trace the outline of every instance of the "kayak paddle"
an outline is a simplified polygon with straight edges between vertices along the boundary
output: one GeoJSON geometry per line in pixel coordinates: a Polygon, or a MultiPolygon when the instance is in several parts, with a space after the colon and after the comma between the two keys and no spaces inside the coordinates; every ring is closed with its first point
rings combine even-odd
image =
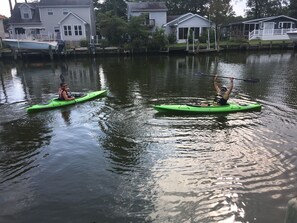
{"type": "MultiPolygon", "coordinates": [[[[260,80],[256,78],[243,79],[241,78],[232,78],[235,80],[240,80],[251,83],[258,83],[260,80]]],[[[199,71],[195,74],[206,76],[210,76],[213,77],[217,76],[219,78],[230,78],[232,77],[222,76],[207,74],[202,73],[204,72],[199,71]]]]}

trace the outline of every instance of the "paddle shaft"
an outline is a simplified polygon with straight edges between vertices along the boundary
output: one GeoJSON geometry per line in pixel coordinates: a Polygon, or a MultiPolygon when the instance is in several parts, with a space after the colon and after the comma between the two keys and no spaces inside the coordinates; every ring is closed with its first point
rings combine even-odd
{"type": "MultiPolygon", "coordinates": [[[[256,83],[260,81],[261,80],[254,78],[248,79],[236,78],[232,78],[235,80],[241,80],[247,82],[256,83]]],[[[200,74],[204,76],[208,76],[222,78],[227,78],[229,79],[233,77],[221,76],[209,74],[205,74],[201,72],[198,72],[198,74],[200,74]]]]}

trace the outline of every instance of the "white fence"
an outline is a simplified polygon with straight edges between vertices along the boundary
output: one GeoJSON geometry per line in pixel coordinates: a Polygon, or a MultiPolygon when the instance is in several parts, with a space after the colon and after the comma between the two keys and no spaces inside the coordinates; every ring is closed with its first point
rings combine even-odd
{"type": "Polygon", "coordinates": [[[290,31],[296,31],[297,29],[268,29],[264,30],[254,30],[250,32],[249,33],[249,40],[257,39],[266,40],[288,40],[289,38],[287,34],[286,33],[290,31]]]}

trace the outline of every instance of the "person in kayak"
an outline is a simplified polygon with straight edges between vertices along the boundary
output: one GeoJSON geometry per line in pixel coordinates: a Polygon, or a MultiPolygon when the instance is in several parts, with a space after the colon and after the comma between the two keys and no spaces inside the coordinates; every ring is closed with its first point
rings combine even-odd
{"type": "Polygon", "coordinates": [[[59,99],[62,100],[73,100],[76,98],[72,96],[71,96],[68,86],[66,83],[61,83],[60,86],[58,93],[59,95],[59,99]]]}
{"type": "Polygon", "coordinates": [[[232,91],[233,87],[233,82],[234,78],[232,76],[230,79],[230,85],[228,89],[225,85],[219,86],[219,85],[217,81],[217,76],[215,76],[214,79],[214,87],[216,91],[216,95],[214,101],[216,104],[221,105],[226,105],[232,91]]]}

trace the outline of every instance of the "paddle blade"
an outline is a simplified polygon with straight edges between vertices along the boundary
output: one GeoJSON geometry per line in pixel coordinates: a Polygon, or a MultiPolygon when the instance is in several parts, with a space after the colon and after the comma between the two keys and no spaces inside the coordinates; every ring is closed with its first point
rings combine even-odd
{"type": "Polygon", "coordinates": [[[210,76],[212,75],[208,75],[200,71],[199,71],[194,74],[196,75],[206,76],[210,76]]]}
{"type": "Polygon", "coordinates": [[[254,83],[258,83],[260,80],[256,78],[252,78],[250,79],[243,79],[244,82],[254,83]]]}

